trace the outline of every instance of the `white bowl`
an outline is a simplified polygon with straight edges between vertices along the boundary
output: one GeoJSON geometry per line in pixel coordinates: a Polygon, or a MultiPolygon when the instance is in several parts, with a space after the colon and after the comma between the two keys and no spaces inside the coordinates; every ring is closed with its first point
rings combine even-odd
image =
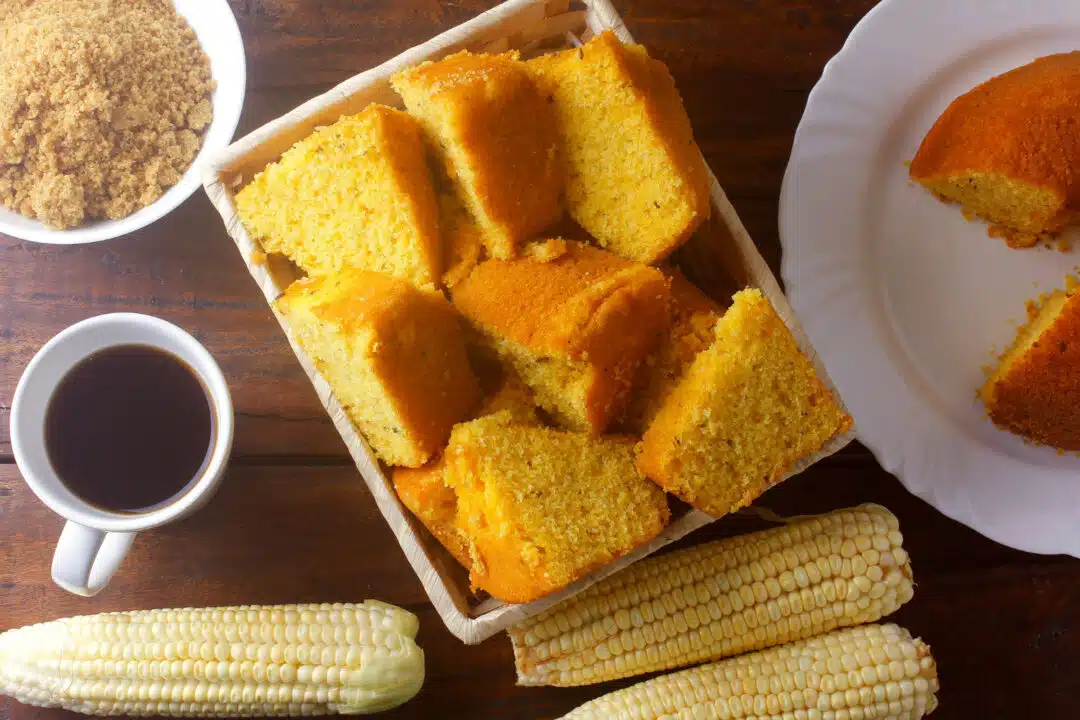
{"type": "Polygon", "coordinates": [[[229,145],[238,124],[244,100],[246,81],[246,64],[242,39],[234,16],[226,0],[173,0],[177,12],[185,18],[196,34],[203,50],[209,58],[216,87],[212,97],[213,119],[209,129],[205,132],[201,149],[192,165],[178,182],[153,203],[120,220],[93,221],[74,229],[57,230],[0,206],[0,233],[30,241],[52,244],[79,244],[96,242],[124,235],[146,226],[167,214],[189,197],[200,185],[200,166],[203,160],[229,145]]]}

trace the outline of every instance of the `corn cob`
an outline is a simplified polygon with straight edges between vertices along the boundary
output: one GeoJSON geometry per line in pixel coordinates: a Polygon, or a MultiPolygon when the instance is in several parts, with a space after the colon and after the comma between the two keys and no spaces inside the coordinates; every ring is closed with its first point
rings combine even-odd
{"type": "Polygon", "coordinates": [[[419,622],[413,614],[386,603],[370,601],[359,604],[325,604],[138,611],[73,617],[0,633],[0,692],[29,705],[63,708],[91,715],[241,716],[306,715],[377,712],[402,704],[418,692],[424,680],[423,653],[414,641],[419,622]]]}
{"type": "Polygon", "coordinates": [[[654,719],[753,718],[757,720],[851,720],[875,718],[894,720],[916,720],[932,712],[937,707],[938,676],[929,647],[896,625],[864,625],[788,645],[754,653],[651,679],[593,700],[566,714],[562,720],[650,720],[654,719]]]}
{"type": "Polygon", "coordinates": [[[578,595],[508,630],[514,647],[519,684],[569,686],[588,684],[714,660],[818,635],[834,629],[876,621],[911,599],[913,593],[912,572],[895,515],[879,505],[867,505],[800,520],[757,533],[724,539],[641,561],[591,586],[578,595]]]}

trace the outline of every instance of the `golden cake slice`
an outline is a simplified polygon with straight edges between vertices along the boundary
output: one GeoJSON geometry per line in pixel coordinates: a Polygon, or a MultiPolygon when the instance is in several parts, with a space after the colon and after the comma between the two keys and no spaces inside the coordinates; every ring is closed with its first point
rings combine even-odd
{"type": "Polygon", "coordinates": [[[1080,295],[1071,287],[1069,291],[1055,291],[1040,304],[1032,303],[1029,307],[1030,321],[1019,330],[1015,340],[981,390],[981,397],[993,422],[1000,427],[1035,442],[1052,446],[1061,451],[1080,451],[1080,295]]]}
{"type": "Polygon", "coordinates": [[[470,577],[473,585],[506,602],[529,602],[561,588],[657,536],[671,517],[664,493],[635,469],[633,439],[573,433],[547,428],[508,424],[505,418],[496,415],[455,426],[446,452],[447,480],[457,493],[457,526],[467,538],[471,554],[470,577]]]}
{"type": "Polygon", "coordinates": [[[328,127],[320,128],[285,152],[280,160],[269,165],[235,196],[237,211],[246,229],[266,252],[284,254],[310,275],[332,274],[348,267],[389,273],[421,286],[439,282],[442,265],[437,203],[419,124],[406,113],[373,103],[358,114],[344,117],[328,127]]]}
{"type": "Polygon", "coordinates": [[[809,359],[799,350],[787,327],[758,289],[748,289],[735,294],[732,306],[716,324],[714,345],[699,354],[674,391],[667,398],[644,436],[638,461],[639,469],[669,492],[707,513],[718,517],[747,505],[781,478],[796,461],[817,451],[836,435],[849,429],[852,421],[817,376],[809,359]]]}
{"type": "Polygon", "coordinates": [[[642,362],[664,336],[669,322],[669,281],[656,269],[627,261],[609,253],[576,242],[538,244],[539,250],[513,260],[487,260],[452,289],[453,302],[480,335],[535,392],[537,403],[563,426],[578,431],[602,432],[623,410],[642,362]]]}
{"type": "Polygon", "coordinates": [[[1010,244],[1025,246],[1033,245],[1040,234],[1053,233],[1076,220],[1080,207],[1080,135],[1075,128],[1080,115],[1080,51],[1047,56],[988,80],[953,101],[925,136],[910,167],[910,177],[938,195],[961,204],[966,211],[1020,233],[1010,244]]]}
{"type": "Polygon", "coordinates": [[[443,264],[442,285],[447,288],[451,288],[471,273],[473,269],[484,257],[483,234],[479,227],[457,197],[449,193],[445,193],[439,196],[440,206],[440,223],[442,232],[443,252],[443,264]]]}
{"type": "Polygon", "coordinates": [[[710,212],[709,175],[696,143],[680,96],[664,63],[649,57],[643,46],[622,44],[610,30],[592,39],[584,47],[541,56],[526,63],[543,92],[551,97],[557,115],[567,179],[567,202],[570,215],[608,250],[629,259],[647,264],[657,263],[685,241],[710,212]]]}
{"type": "MultiPolygon", "coordinates": [[[[447,484],[445,456],[441,453],[422,468],[393,468],[392,480],[399,499],[424,525],[464,568],[470,568],[472,562],[465,537],[456,525],[457,499],[455,491],[447,484]]],[[[507,424],[540,425],[530,390],[514,376],[506,376],[495,391],[485,399],[475,417],[480,418],[498,414],[499,421],[507,424]]]]}
{"type": "Polygon", "coordinates": [[[469,569],[471,565],[470,551],[465,536],[456,528],[457,498],[453,490],[445,484],[445,461],[441,456],[421,468],[395,467],[392,472],[392,481],[397,495],[404,506],[417,517],[432,535],[462,567],[469,569]]]}
{"type": "Polygon", "coordinates": [[[723,308],[694,285],[677,269],[665,271],[671,281],[671,326],[667,335],[643,364],[626,411],[623,425],[634,434],[642,435],[698,354],[713,344],[716,321],[723,315],[723,308]]]}
{"type": "Polygon", "coordinates": [[[390,82],[402,97],[409,112],[422,121],[455,186],[483,233],[490,255],[501,258],[512,258],[520,245],[560,218],[563,181],[557,157],[557,135],[553,110],[513,52],[500,55],[472,54],[464,51],[435,62],[426,62],[396,74],[390,82]]]}
{"type": "Polygon", "coordinates": [[[335,275],[295,281],[274,305],[288,323],[290,334],[311,358],[375,453],[387,464],[414,467],[422,465],[444,446],[454,424],[468,417],[479,398],[478,385],[468,362],[458,315],[440,294],[421,290],[398,278],[368,271],[345,270],[335,275]]]}

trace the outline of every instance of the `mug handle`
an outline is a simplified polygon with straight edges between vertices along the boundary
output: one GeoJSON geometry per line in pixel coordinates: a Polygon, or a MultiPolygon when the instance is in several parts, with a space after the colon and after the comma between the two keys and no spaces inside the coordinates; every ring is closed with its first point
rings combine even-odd
{"type": "Polygon", "coordinates": [[[69,520],[65,525],[55,551],[51,571],[53,581],[62,588],[72,593],[89,598],[102,590],[117,570],[120,563],[128,552],[135,537],[135,533],[107,532],[89,528],[69,520]]]}

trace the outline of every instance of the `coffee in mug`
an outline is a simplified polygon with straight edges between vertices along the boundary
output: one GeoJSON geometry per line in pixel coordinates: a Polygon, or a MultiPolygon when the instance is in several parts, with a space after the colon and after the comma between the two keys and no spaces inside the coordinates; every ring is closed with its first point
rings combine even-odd
{"type": "Polygon", "coordinates": [[[91,596],[106,586],[130,548],[137,532],[163,525],[192,513],[212,497],[223,477],[233,438],[233,409],[224,376],[209,352],[194,337],[164,320],[140,314],[117,313],[90,318],[65,329],[41,348],[25,369],[13,397],[10,426],[13,455],[26,483],[46,505],[67,520],[53,557],[52,578],[60,586],[76,594],[91,596]]]}
{"type": "Polygon", "coordinates": [[[98,351],[81,360],[61,379],[47,406],[45,420],[45,443],[49,459],[61,482],[74,494],[91,505],[113,512],[144,512],[168,502],[185,491],[199,476],[212,450],[214,430],[212,402],[203,383],[188,364],[171,353],[148,345],[118,345],[98,351]]]}

